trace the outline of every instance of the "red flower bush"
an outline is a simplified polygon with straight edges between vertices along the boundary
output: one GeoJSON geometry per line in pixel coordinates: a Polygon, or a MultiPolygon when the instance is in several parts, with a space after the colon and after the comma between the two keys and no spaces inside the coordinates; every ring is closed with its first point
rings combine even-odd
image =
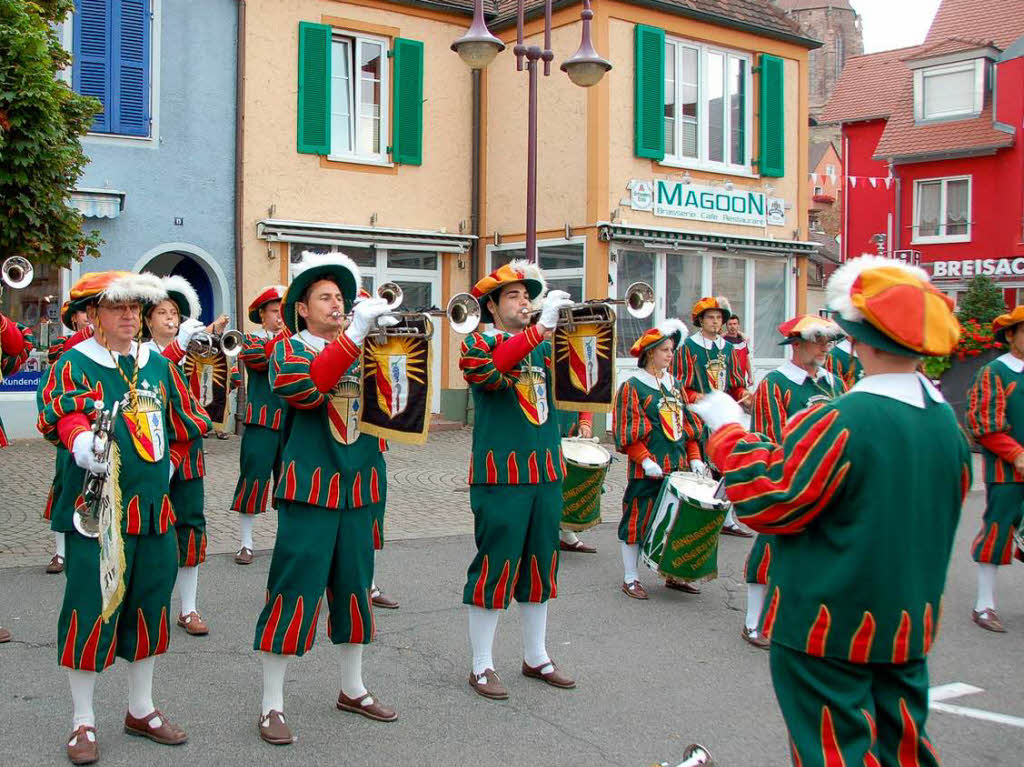
{"type": "Polygon", "coordinates": [[[977,357],[984,351],[995,349],[1004,349],[1005,345],[995,340],[990,325],[983,325],[974,319],[967,319],[961,326],[961,336],[958,344],[953,353],[959,361],[963,362],[969,357],[977,357]]]}

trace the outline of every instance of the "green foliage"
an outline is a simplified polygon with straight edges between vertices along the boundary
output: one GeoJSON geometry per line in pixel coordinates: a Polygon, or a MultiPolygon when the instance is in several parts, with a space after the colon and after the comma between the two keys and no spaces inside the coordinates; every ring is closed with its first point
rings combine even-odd
{"type": "Polygon", "coordinates": [[[922,368],[925,375],[932,380],[940,379],[941,377],[952,365],[950,356],[944,356],[940,357],[925,357],[922,361],[922,368]]]}
{"type": "Polygon", "coordinates": [[[965,323],[969,320],[975,320],[981,325],[988,325],[998,316],[1006,312],[1005,304],[1002,292],[992,280],[985,276],[979,275],[972,279],[965,294],[961,297],[958,303],[957,316],[961,323],[965,323]]]}
{"type": "Polygon", "coordinates": [[[70,56],[61,45],[55,25],[74,9],[74,0],[0,0],[0,261],[11,255],[21,255],[36,263],[49,263],[64,266],[84,255],[99,256],[99,231],[82,232],[82,215],[68,204],[70,194],[88,161],[77,138],[88,131],[94,115],[103,108],[96,99],[77,94],[55,75],[70,63],[70,56]]]}

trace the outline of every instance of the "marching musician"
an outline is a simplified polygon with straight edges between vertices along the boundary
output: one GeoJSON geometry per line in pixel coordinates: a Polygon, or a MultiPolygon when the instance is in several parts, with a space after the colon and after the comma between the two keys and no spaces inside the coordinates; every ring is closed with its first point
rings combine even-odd
{"type": "Polygon", "coordinates": [[[471,333],[462,343],[460,367],[471,390],[475,409],[469,482],[477,552],[469,567],[462,600],[467,606],[473,665],[468,684],[480,695],[490,699],[506,699],[509,693],[496,673],[492,650],[500,610],[506,610],[513,596],[519,604],[524,654],[521,673],[558,688],[574,688],[576,683],[549,658],[545,644],[548,599],[556,597],[564,469],[550,373],[552,349],[544,334],[557,326],[560,308],[572,305],[567,292],[556,290],[546,294],[543,277],[535,264],[515,259],[478,281],[470,292],[480,301],[481,321],[493,324],[493,329],[471,333]],[[532,301],[543,297],[538,323],[531,326],[532,301]]]}
{"type": "MultiPolygon", "coordinates": [[[[627,484],[622,503],[623,511],[618,530],[624,573],[621,589],[630,598],[648,600],[648,593],[639,579],[637,569],[640,546],[646,534],[664,478],[673,471],[705,472],[706,466],[701,459],[698,438],[702,426],[685,408],[684,396],[677,387],[677,381],[668,371],[673,358],[686,333],[685,325],[677,319],[671,318],[641,335],[631,348],[630,354],[637,359],[638,372],[619,386],[614,407],[616,449],[628,456],[627,484]]],[[[667,577],[665,587],[691,594],[700,593],[700,589],[691,583],[667,577]]]]}
{"type": "MultiPolygon", "coordinates": [[[[748,406],[751,398],[733,347],[721,334],[724,325],[732,316],[731,307],[727,299],[721,296],[700,298],[692,307],[691,316],[697,331],[676,348],[670,371],[684,393],[687,403],[697,402],[706,394],[712,391],[726,392],[744,407],[748,406]]],[[[722,534],[749,539],[753,534],[738,526],[733,510],[729,510],[722,528],[722,534]]],[[[706,441],[706,435],[702,435],[702,443],[706,441]]]]}
{"type": "Polygon", "coordinates": [[[725,325],[724,340],[732,345],[737,367],[741,378],[747,387],[753,386],[754,380],[753,371],[751,362],[752,352],[751,344],[748,336],[744,335],[741,329],[741,318],[735,314],[731,314],[725,325]]]}
{"type": "MultiPolygon", "coordinates": [[[[970,394],[966,421],[973,435],[983,448],[986,491],[986,505],[980,530],[972,544],[972,559],[978,564],[977,593],[972,619],[979,627],[1002,634],[1005,629],[996,611],[995,584],[998,567],[1011,565],[1014,549],[1014,533],[1021,525],[1024,514],[1024,389],[1021,385],[1024,368],[1024,306],[1017,306],[1010,312],[997,317],[992,324],[995,339],[1008,345],[1008,352],[979,369],[970,394]]],[[[1015,555],[1024,562],[1024,553],[1018,548],[1015,555]]]]}
{"type": "MultiPolygon", "coordinates": [[[[205,560],[207,544],[204,489],[205,461],[202,438],[189,443],[170,485],[171,501],[174,509],[179,558],[178,584],[181,607],[175,623],[189,635],[202,636],[208,634],[209,628],[197,609],[198,575],[199,567],[205,560]]],[[[173,275],[161,278],[167,298],[145,307],[146,330],[151,339],[146,346],[184,369],[189,344],[196,332],[222,333],[229,318],[223,315],[205,329],[200,319],[201,307],[198,295],[192,285],[182,276],[173,275]]],[[[186,382],[194,399],[199,403],[200,383],[197,375],[186,376],[186,382]]]]}
{"type": "MultiPolygon", "coordinates": [[[[593,414],[589,412],[570,411],[558,409],[556,413],[561,437],[577,437],[585,439],[593,439],[593,414]]],[[[575,531],[560,527],[560,536],[559,547],[561,551],[581,553],[596,553],[597,548],[584,543],[575,531]]]]}
{"type": "Polygon", "coordinates": [[[284,716],[284,678],[289,656],[299,657],[312,648],[323,594],[327,593],[329,639],[340,647],[342,680],[336,708],[382,722],[396,721],[398,714],[365,689],[362,677],[363,646],[373,641],[374,627],[370,593],[373,580],[374,556],[372,525],[375,504],[384,504],[387,485],[380,440],[358,432],[360,394],[358,380],[349,374],[367,335],[388,310],[385,299],[371,298],[355,303],[360,277],[357,264],[342,254],[321,255],[305,252],[281,303],[285,325],[292,334],[273,345],[269,376],[272,391],[286,403],[282,441],[281,477],[277,487],[278,528],[267,584],[267,600],[256,625],[254,649],[262,654],[263,696],[258,728],[261,739],[277,746],[294,742],[284,716]],[[353,313],[346,328],[345,311],[353,313]]]}
{"type": "MultiPolygon", "coordinates": [[[[823,368],[830,344],[843,333],[836,323],[814,315],[799,315],[777,326],[783,337],[782,345],[790,345],[791,358],[765,376],[755,391],[752,424],[754,431],[764,435],[773,443],[781,443],[786,425],[793,416],[807,408],[833,399],[847,390],[843,381],[823,368]]],[[[745,565],[745,577],[747,584],[747,608],[745,622],[741,634],[744,640],[764,650],[770,645],[759,630],[770,565],[772,561],[774,536],[762,532],[756,538],[745,565]]]]}
{"type": "MultiPolygon", "coordinates": [[[[21,367],[27,359],[33,347],[33,335],[28,327],[19,324],[0,313],[0,382],[5,377],[15,374],[21,367]]],[[[9,443],[0,418],[0,448],[8,447],[9,443]]],[[[8,629],[0,627],[0,643],[5,643],[11,641],[11,634],[8,629]]]]}
{"type": "MultiPolygon", "coordinates": [[[[72,336],[63,335],[53,339],[47,351],[47,361],[51,368],[65,351],[72,347],[71,338],[81,338],[80,332],[88,327],[87,315],[84,309],[73,305],[69,300],[62,305],[60,314],[63,326],[72,330],[72,336]]],[[[44,520],[51,523],[54,503],[61,493],[60,483],[69,454],[63,445],[58,444],[56,448],[55,471],[47,497],[43,515],[44,520]]],[[[65,557],[65,532],[54,529],[55,552],[45,569],[46,574],[58,574],[64,571],[65,557]]],[[[45,375],[40,380],[36,395],[38,410],[42,409],[41,394],[46,381],[45,375]]]]}
{"type": "Polygon", "coordinates": [[[971,455],[952,410],[928,379],[914,372],[921,356],[950,354],[961,333],[949,299],[931,285],[924,271],[891,259],[867,256],[849,261],[832,274],[826,299],[864,366],[865,376],[845,395],[790,418],[778,443],[741,427],[742,412],[733,399],[716,393],[691,406],[713,432],[707,454],[723,472],[727,495],[741,519],[759,532],[776,534],[770,598],[762,626],[769,639],[772,681],[789,733],[793,765],[940,764],[925,731],[929,690],[926,657],[936,638],[947,569],[963,500],[971,484],[971,455]]]}
{"type": "Polygon", "coordinates": [[[864,375],[863,365],[853,350],[850,339],[843,338],[833,345],[826,358],[825,366],[828,371],[842,379],[848,390],[852,388],[864,375]]]}
{"type": "Polygon", "coordinates": [[[92,698],[97,675],[120,657],[128,662],[128,705],[124,731],[167,745],[183,744],[188,736],[153,705],[152,684],[155,656],[165,653],[169,640],[169,609],[178,558],[168,481],[185,444],[200,437],[212,425],[201,407],[196,406],[175,366],[140,342],[142,304],[157,304],[167,296],[161,281],[155,275],[113,271],[84,275],[71,290],[72,300],[85,307],[96,334],[64,353],[48,374],[38,426],[49,442],[61,442],[70,452],[54,514],[54,525],[63,524],[67,548],[65,593],[58,625],[57,645],[59,665],[68,668],[74,714],[67,754],[73,764],[95,763],[99,755],[92,698]],[[99,540],[82,536],[69,523],[74,512],[87,513],[81,490],[86,472],[108,476],[104,496],[113,515],[113,531],[101,527],[99,540]],[[108,412],[120,402],[112,433],[114,445],[109,462],[96,458],[90,427],[101,401],[108,412]],[[120,549],[101,555],[101,541],[120,540],[120,549]],[[101,588],[101,569],[105,576],[112,567],[111,591],[101,588]]]}
{"type": "Polygon", "coordinates": [[[284,329],[281,306],[286,287],[272,284],[261,291],[248,306],[248,319],[260,326],[258,331],[247,333],[239,359],[246,369],[246,404],[239,462],[240,469],[231,510],[239,513],[240,531],[240,545],[233,560],[240,565],[249,565],[253,559],[253,530],[255,515],[264,513],[276,482],[280,458],[281,431],[283,426],[284,403],[271,389],[268,370],[273,345],[284,329]]]}

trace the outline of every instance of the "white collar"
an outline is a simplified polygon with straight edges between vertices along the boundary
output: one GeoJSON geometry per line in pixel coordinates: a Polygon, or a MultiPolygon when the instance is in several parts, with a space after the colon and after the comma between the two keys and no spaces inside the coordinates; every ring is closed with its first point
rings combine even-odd
{"type": "Polygon", "coordinates": [[[328,343],[326,339],[313,334],[306,328],[292,336],[308,347],[316,352],[322,351],[328,343]]]}
{"type": "Polygon", "coordinates": [[[849,355],[853,355],[852,345],[848,338],[844,338],[836,343],[835,347],[849,355]]]}
{"type": "Polygon", "coordinates": [[[942,403],[946,401],[943,396],[925,376],[915,372],[903,374],[877,374],[864,377],[850,389],[849,393],[861,392],[890,398],[918,408],[924,408],[925,404],[922,392],[922,386],[934,402],[942,403]]]}
{"type": "Polygon", "coordinates": [[[1024,370],[1024,360],[1018,358],[1008,352],[997,358],[998,361],[1001,362],[1012,371],[1019,374],[1024,370]]]}
{"type": "MultiPolygon", "coordinates": [[[[91,337],[73,346],[74,350],[78,351],[97,364],[104,367],[112,369],[115,367],[115,359],[121,355],[117,352],[109,350],[98,342],[95,337],[91,337]]],[[[146,366],[151,352],[147,344],[143,344],[138,351],[138,363],[140,369],[146,366]]],[[[132,341],[131,356],[136,354],[136,342],[132,341]]]]}
{"type": "Polygon", "coordinates": [[[674,388],[674,379],[666,370],[658,380],[645,369],[639,369],[635,377],[651,388],[655,389],[664,388],[670,391],[674,388]]]}
{"type": "MultiPolygon", "coordinates": [[[[789,380],[798,385],[803,385],[809,376],[806,370],[796,365],[791,359],[787,359],[776,369],[789,380]]],[[[831,374],[823,367],[818,367],[815,377],[816,381],[824,378],[831,384],[831,374]]]]}
{"type": "Polygon", "coordinates": [[[717,347],[719,350],[723,349],[726,343],[726,342],[720,334],[714,341],[710,341],[704,337],[703,333],[699,330],[689,338],[697,344],[708,350],[713,346],[717,347]]]}
{"type": "Polygon", "coordinates": [[[269,331],[261,326],[256,330],[250,334],[256,337],[265,339],[269,339],[272,337],[269,331]]]}

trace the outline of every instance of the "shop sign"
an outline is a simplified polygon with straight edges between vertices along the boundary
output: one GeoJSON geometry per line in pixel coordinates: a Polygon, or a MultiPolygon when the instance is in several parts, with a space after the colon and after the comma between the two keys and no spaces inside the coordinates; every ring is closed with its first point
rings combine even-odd
{"type": "Polygon", "coordinates": [[[43,374],[41,371],[24,371],[24,370],[10,376],[5,377],[0,384],[0,393],[9,392],[36,392],[43,374]]]}
{"type": "Polygon", "coordinates": [[[729,190],[722,187],[661,180],[632,180],[629,185],[631,207],[635,210],[648,211],[657,216],[721,224],[729,224],[759,227],[785,225],[785,201],[780,198],[767,198],[763,193],[749,190],[729,190]]]}
{"type": "Polygon", "coordinates": [[[932,277],[936,279],[949,279],[972,278],[979,275],[997,278],[1002,277],[1024,277],[1024,256],[1016,258],[981,259],[935,261],[922,265],[931,269],[932,277]]]}

